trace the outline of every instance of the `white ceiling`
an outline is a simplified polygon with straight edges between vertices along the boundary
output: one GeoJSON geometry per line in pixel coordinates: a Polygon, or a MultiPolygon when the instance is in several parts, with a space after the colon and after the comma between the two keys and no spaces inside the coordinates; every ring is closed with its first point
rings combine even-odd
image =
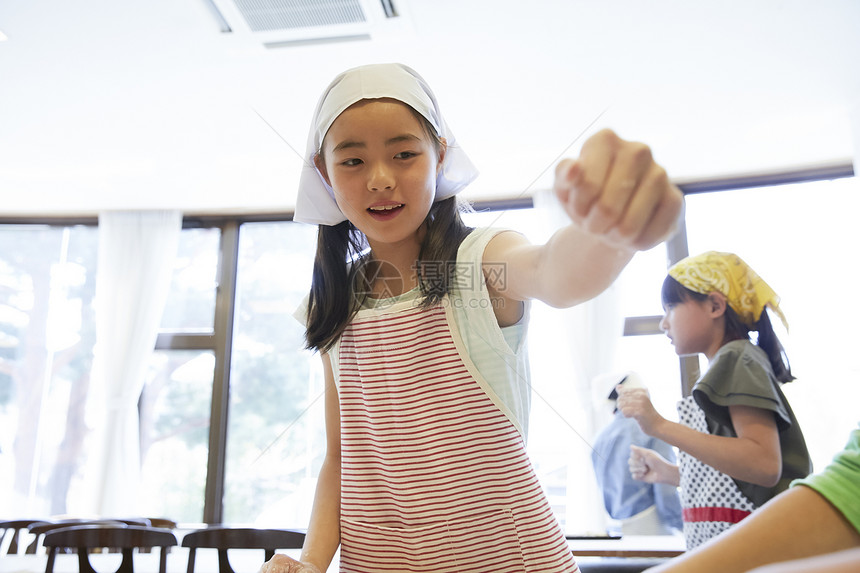
{"type": "Polygon", "coordinates": [[[396,22],[377,20],[377,0],[368,0],[368,15],[375,18],[371,40],[267,49],[228,8],[230,0],[218,0],[234,32],[222,33],[206,0],[151,0],[132,2],[109,0],[1,0],[0,31],[9,39],[0,43],[0,214],[90,214],[116,208],[178,208],[190,212],[251,212],[291,210],[306,130],[317,96],[334,75],[350,66],[396,60],[416,68],[433,85],[450,125],[483,174],[466,193],[471,198],[520,196],[546,185],[559,153],[576,154],[579,133],[612,126],[622,137],[647,141],[674,178],[681,179],[816,164],[852,158],[860,129],[852,112],[860,108],[860,3],[855,0],[718,0],[706,3],[693,0],[393,0],[402,15],[396,22]]]}

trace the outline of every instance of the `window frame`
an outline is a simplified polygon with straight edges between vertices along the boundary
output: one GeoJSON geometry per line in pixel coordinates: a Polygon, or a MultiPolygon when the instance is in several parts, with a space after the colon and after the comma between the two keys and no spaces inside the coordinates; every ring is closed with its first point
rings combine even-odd
{"type": "MultiPolygon", "coordinates": [[[[798,183],[830,180],[855,177],[854,163],[848,161],[837,162],[805,167],[706,179],[700,179],[676,183],[685,196],[702,193],[733,191],[748,188],[777,186],[798,183]]],[[[623,336],[629,336],[662,334],[659,324],[662,317],[658,315],[625,317],[623,336]]],[[[686,228],[686,219],[682,216],[677,233],[666,242],[668,267],[688,256],[689,252],[686,228]]],[[[689,395],[693,385],[700,375],[699,360],[697,356],[679,356],[681,394],[685,397],[689,395]]]]}
{"type": "MultiPolygon", "coordinates": [[[[215,312],[212,331],[207,333],[178,331],[158,334],[155,350],[211,350],[216,357],[212,393],[208,459],[203,517],[204,524],[222,523],[226,454],[230,375],[239,255],[239,237],[242,223],[292,221],[292,213],[260,213],[240,216],[186,214],[183,218],[183,229],[198,228],[220,228],[215,312]]],[[[710,192],[732,191],[747,188],[855,177],[854,165],[848,160],[828,164],[734,176],[675,182],[685,195],[710,192]]],[[[0,216],[0,225],[98,226],[98,218],[93,216],[21,216],[0,216]]],[[[624,320],[624,336],[660,334],[660,316],[627,316],[624,320]]],[[[512,199],[476,201],[472,204],[476,210],[504,210],[534,208],[531,197],[519,197],[512,199]]],[[[678,233],[666,242],[667,259],[670,265],[688,255],[686,225],[682,217],[678,233]]],[[[697,357],[680,357],[679,362],[682,394],[686,396],[700,372],[697,357]]]]}

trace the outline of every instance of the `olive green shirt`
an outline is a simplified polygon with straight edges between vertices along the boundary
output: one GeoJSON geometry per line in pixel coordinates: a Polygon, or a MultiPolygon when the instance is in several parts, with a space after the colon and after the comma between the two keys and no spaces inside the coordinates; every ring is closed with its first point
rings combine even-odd
{"type": "Polygon", "coordinates": [[[710,362],[709,367],[692,389],[693,396],[699,406],[705,413],[710,434],[737,438],[728,407],[738,405],[754,407],[770,411],[774,414],[779,434],[782,463],[781,479],[776,486],[766,487],[735,479],[738,488],[758,507],[779,493],[787,489],[792,480],[805,477],[812,471],[812,464],[802,431],[788,401],[782,391],[765,352],[748,340],[734,340],[721,347],[710,362]]]}

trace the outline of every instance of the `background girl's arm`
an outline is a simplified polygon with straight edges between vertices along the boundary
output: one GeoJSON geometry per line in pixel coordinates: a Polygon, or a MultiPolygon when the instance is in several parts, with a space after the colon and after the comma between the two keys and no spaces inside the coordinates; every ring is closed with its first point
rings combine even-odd
{"type": "Polygon", "coordinates": [[[327,570],[340,542],[340,532],[339,528],[341,472],[340,417],[338,392],[334,380],[333,371],[328,354],[322,354],[325,378],[325,397],[326,454],[320,471],[309,525],[299,562],[284,554],[277,554],[261,568],[260,573],[321,573],[327,570]]]}
{"type": "Polygon", "coordinates": [[[651,248],[673,234],[683,205],[683,197],[679,189],[670,182],[664,169],[655,163],[648,147],[640,143],[624,141],[608,129],[591,136],[583,146],[578,160],[562,160],[556,168],[554,190],[564,210],[572,218],[572,224],[557,231],[545,245],[531,245],[521,236],[511,233],[500,234],[489,242],[483,261],[506,266],[504,277],[488,278],[495,295],[516,301],[538,299],[557,307],[571,306],[596,296],[612,283],[636,251],[651,248]]]}
{"type": "MultiPolygon", "coordinates": [[[[800,485],[781,493],[732,528],[695,549],[658,567],[648,570],[649,573],[740,573],[765,564],[793,560],[855,548],[854,553],[845,555],[856,566],[860,560],[857,547],[860,543],[860,535],[836,508],[813,489],[800,485]]],[[[812,567],[804,570],[809,571],[825,570],[812,567]]]]}
{"type": "Polygon", "coordinates": [[[807,573],[811,571],[818,573],[857,573],[860,569],[860,546],[855,548],[786,562],[779,562],[752,570],[747,573],[807,573]]]}
{"type": "Polygon", "coordinates": [[[664,418],[655,410],[646,391],[642,389],[625,389],[621,387],[619,391],[618,408],[625,416],[635,418],[644,432],[677,447],[718,470],[736,479],[768,487],[775,485],[781,476],[782,460],[777,426],[773,413],[763,409],[745,406],[729,406],[729,412],[738,437],[724,437],[704,433],[664,418]]]}

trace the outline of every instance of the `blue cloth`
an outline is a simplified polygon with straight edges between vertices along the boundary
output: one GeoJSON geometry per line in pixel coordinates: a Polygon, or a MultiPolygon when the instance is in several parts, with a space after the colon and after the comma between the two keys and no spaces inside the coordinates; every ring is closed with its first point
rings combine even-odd
{"type": "Polygon", "coordinates": [[[630,473],[628,464],[631,444],[656,451],[670,462],[676,463],[676,457],[671,445],[643,433],[634,418],[625,418],[620,412],[616,412],[612,421],[598,435],[593,445],[592,460],[598,485],[603,493],[604,504],[607,512],[613,519],[621,520],[631,517],[655,505],[658,517],[665,526],[677,529],[682,529],[682,511],[677,489],[667,484],[650,484],[634,479],[630,473]]]}

